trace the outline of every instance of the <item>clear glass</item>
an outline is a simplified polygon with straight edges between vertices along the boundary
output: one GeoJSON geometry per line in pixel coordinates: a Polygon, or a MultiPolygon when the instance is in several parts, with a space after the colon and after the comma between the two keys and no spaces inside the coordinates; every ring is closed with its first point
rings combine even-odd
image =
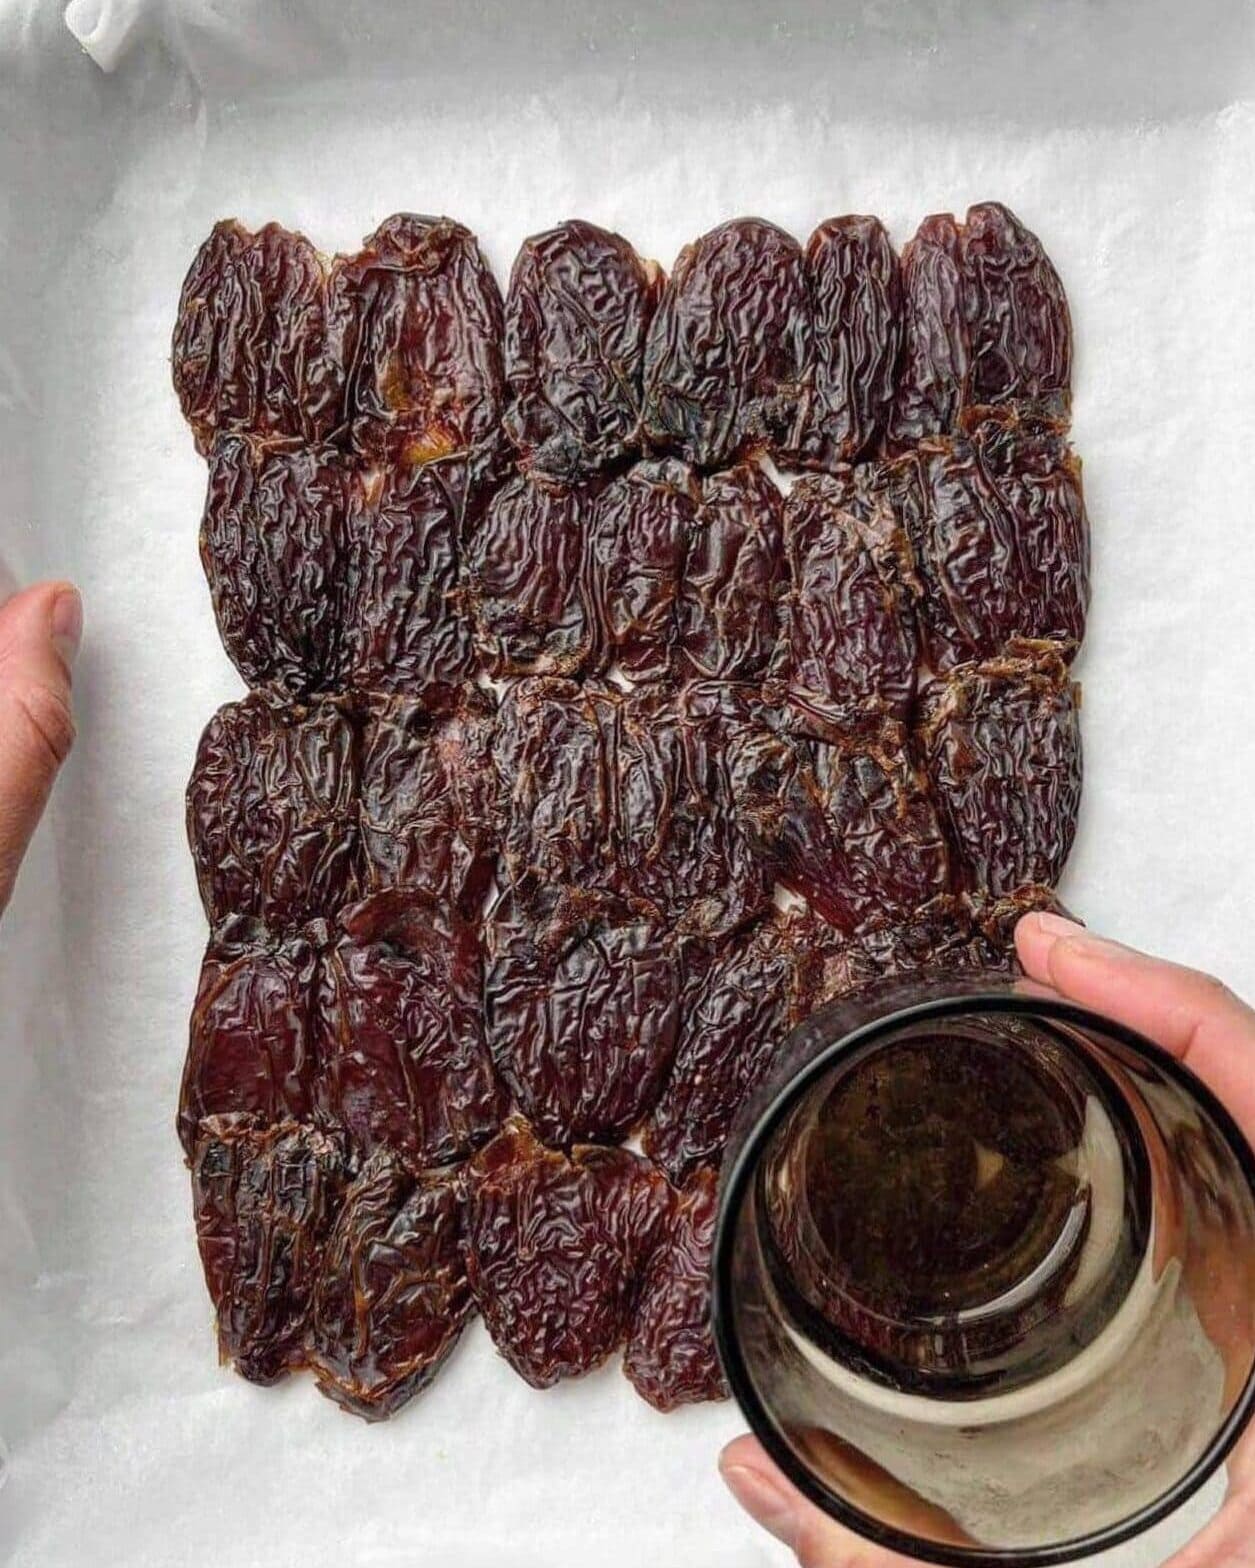
{"type": "Polygon", "coordinates": [[[1184,1067],[1131,1031],[1023,981],[922,976],[872,989],[822,1012],[799,1029],[739,1120],[725,1163],[715,1255],[714,1327],[730,1384],[752,1428],[792,1480],[821,1507],[871,1539],[929,1562],[1033,1565],[1070,1560],[1135,1535],[1185,1499],[1223,1459],[1255,1407],[1255,1157],[1221,1105],[1184,1067]]]}

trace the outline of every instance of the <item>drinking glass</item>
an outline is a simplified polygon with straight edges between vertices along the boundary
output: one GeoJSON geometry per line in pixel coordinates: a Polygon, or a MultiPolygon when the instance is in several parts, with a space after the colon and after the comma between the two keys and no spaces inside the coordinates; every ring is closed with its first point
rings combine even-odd
{"type": "Polygon", "coordinates": [[[1136,1032],[1022,979],[923,975],[874,987],[824,1010],[799,1028],[738,1120],[725,1161],[714,1256],[713,1326],[728,1381],[752,1428],[786,1475],[825,1511],[870,1539],[907,1555],[942,1564],[1057,1564],[1113,1545],[1145,1529],[1188,1497],[1224,1459],[1255,1407],[1255,1157],[1226,1110],[1186,1068],[1136,1032]]]}

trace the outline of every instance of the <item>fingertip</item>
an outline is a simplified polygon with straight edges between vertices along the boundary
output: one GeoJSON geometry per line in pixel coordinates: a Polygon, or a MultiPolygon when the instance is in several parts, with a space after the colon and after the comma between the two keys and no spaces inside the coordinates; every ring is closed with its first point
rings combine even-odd
{"type": "Polygon", "coordinates": [[[1057,943],[1085,935],[1085,928],[1073,920],[1048,911],[1033,911],[1021,917],[1015,928],[1014,937],[1017,954],[1025,971],[1031,978],[1045,982],[1050,980],[1050,955],[1057,943]]]}
{"type": "Polygon", "coordinates": [[[0,664],[29,660],[40,661],[50,648],[68,674],[80,647],[83,624],[82,596],[73,582],[63,579],[51,579],[33,584],[12,595],[0,605],[0,664]]]}

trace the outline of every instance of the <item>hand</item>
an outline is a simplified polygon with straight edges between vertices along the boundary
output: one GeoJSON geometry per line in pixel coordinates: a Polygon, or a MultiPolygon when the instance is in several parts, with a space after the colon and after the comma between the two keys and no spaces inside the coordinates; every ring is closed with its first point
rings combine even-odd
{"type": "MultiPolygon", "coordinates": [[[[1210,976],[1147,956],[1097,936],[1058,916],[1038,913],[1023,917],[1016,930],[1017,951],[1027,975],[1136,1029],[1186,1063],[1224,1102],[1248,1138],[1255,1142],[1255,1012],[1210,976]]],[[[734,1495],[755,1520],[795,1551],[802,1568],[908,1568],[914,1560],[880,1549],[836,1523],[807,1501],[782,1476],[753,1437],[746,1436],[733,1441],[720,1456],[721,1473],[734,1495]]],[[[1235,1450],[1229,1462],[1230,1493],[1220,1513],[1165,1568],[1255,1568],[1255,1432],[1252,1428],[1235,1450]]]]}
{"type": "Polygon", "coordinates": [[[0,605],[0,914],[8,904],[23,856],[44,809],[57,773],[69,752],[75,734],[71,710],[71,669],[82,633],[82,606],[77,590],[62,581],[30,586],[0,605]]]}

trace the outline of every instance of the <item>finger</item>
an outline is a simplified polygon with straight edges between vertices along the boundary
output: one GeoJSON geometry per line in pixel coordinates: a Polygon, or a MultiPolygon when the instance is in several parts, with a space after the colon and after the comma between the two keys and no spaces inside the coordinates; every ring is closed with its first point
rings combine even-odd
{"type": "Polygon", "coordinates": [[[21,861],[47,800],[55,777],[73,742],[70,671],[81,638],[82,610],[77,590],[64,582],[40,583],[19,593],[0,606],[0,912],[7,905],[21,861]]]}
{"type": "Polygon", "coordinates": [[[1212,976],[1149,956],[1093,934],[1067,920],[1046,912],[1023,916],[1016,929],[1016,946],[1028,976],[1052,985],[1061,995],[1091,1007],[1143,1034],[1189,1065],[1224,1103],[1249,1137],[1255,1137],[1255,1012],[1212,976]]]}
{"type": "Polygon", "coordinates": [[[1234,1491],[1214,1519],[1179,1552],[1169,1559],[1164,1568],[1255,1568],[1255,1488],[1234,1491]]]}
{"type": "Polygon", "coordinates": [[[764,1528],[795,1552],[801,1568],[918,1568],[913,1560],[879,1547],[841,1526],[804,1498],[777,1469],[756,1439],[746,1434],[730,1443],[720,1456],[720,1473],[739,1504],[764,1528]]]}

